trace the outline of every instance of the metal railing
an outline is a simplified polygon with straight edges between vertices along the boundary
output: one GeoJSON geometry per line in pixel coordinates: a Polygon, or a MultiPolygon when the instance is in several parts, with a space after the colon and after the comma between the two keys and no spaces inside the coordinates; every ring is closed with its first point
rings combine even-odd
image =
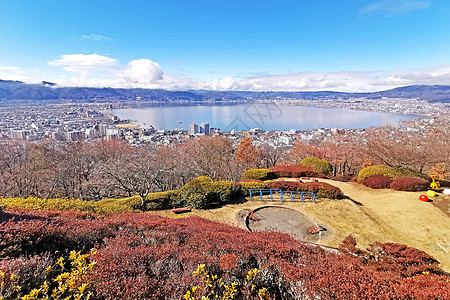
{"type": "Polygon", "coordinates": [[[301,191],[284,191],[280,189],[250,189],[249,193],[250,195],[250,200],[251,202],[253,197],[259,195],[261,202],[263,202],[263,195],[270,195],[270,201],[273,202],[273,195],[279,193],[280,195],[280,201],[283,202],[283,198],[285,194],[290,195],[290,198],[293,203],[296,195],[300,195],[302,203],[304,203],[306,198],[308,198],[312,199],[315,204],[315,195],[313,192],[301,191]]]}

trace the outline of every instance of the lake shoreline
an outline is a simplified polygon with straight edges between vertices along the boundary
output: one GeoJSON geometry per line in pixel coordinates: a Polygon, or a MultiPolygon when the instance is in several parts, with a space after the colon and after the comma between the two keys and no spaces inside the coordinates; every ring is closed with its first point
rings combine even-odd
{"type": "Polygon", "coordinates": [[[203,122],[209,123],[211,128],[218,128],[223,131],[236,130],[246,130],[257,128],[267,131],[274,130],[303,130],[321,128],[358,129],[388,125],[398,125],[405,121],[409,121],[427,117],[425,115],[367,111],[347,108],[337,108],[308,106],[285,102],[263,101],[265,102],[238,103],[234,102],[228,103],[204,103],[200,102],[178,103],[142,103],[132,107],[115,109],[111,112],[123,120],[128,120],[143,127],[152,125],[155,129],[164,129],[168,130],[181,129],[187,130],[189,125],[193,122],[199,124],[203,122]]]}

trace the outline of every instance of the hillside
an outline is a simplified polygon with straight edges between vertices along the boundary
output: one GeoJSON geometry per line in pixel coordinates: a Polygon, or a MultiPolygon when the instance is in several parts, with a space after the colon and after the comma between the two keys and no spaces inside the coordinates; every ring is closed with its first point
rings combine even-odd
{"type": "Polygon", "coordinates": [[[332,99],[357,97],[378,98],[384,97],[393,98],[397,97],[408,98],[418,98],[432,102],[450,102],[450,86],[443,86],[435,85],[431,86],[421,85],[416,85],[397,88],[385,91],[370,93],[347,93],[327,91],[309,92],[273,92],[229,91],[204,91],[200,90],[182,91],[171,91],[156,89],[147,89],[101,88],[77,87],[60,87],[50,82],[43,82],[40,84],[28,84],[18,81],[10,81],[0,80],[0,100],[16,100],[20,99],[31,100],[73,100],[71,101],[93,102],[103,100],[134,100],[138,97],[143,100],[162,101],[175,101],[179,100],[192,101],[235,101],[258,100],[273,100],[282,98],[315,100],[313,99],[326,98],[332,99]]]}
{"type": "MultiPolygon", "coordinates": [[[[280,206],[298,211],[313,220],[329,229],[332,233],[327,238],[323,239],[318,243],[326,246],[337,247],[345,237],[351,234],[362,248],[366,248],[376,241],[389,243],[394,242],[417,248],[430,254],[438,260],[444,270],[450,271],[450,261],[447,254],[435,242],[445,246],[450,239],[448,228],[450,228],[450,220],[446,213],[439,209],[434,204],[444,201],[450,202],[450,197],[442,194],[431,203],[427,203],[417,200],[421,192],[413,192],[395,191],[390,189],[380,190],[372,189],[353,182],[342,182],[331,180],[319,179],[340,188],[349,199],[331,200],[332,199],[318,200],[315,204],[311,203],[270,202],[267,196],[264,204],[259,201],[247,202],[240,204],[231,204],[212,210],[196,210],[183,216],[190,216],[194,215],[240,227],[245,228],[235,217],[244,209],[252,210],[262,206],[280,206]]],[[[169,217],[175,217],[170,211],[162,211],[157,214],[169,217]]]]}
{"type": "Polygon", "coordinates": [[[387,299],[445,299],[450,297],[448,286],[449,277],[440,270],[434,259],[422,251],[397,244],[374,243],[370,250],[359,250],[350,236],[340,247],[340,252],[323,250],[319,247],[301,243],[284,234],[274,233],[251,233],[242,229],[196,217],[177,219],[169,219],[146,213],[133,213],[105,216],[79,212],[46,211],[6,210],[11,221],[0,223],[0,235],[2,242],[0,246],[1,292],[8,299],[31,293],[43,295],[56,288],[61,296],[89,294],[96,299],[181,299],[185,294],[185,299],[199,299],[203,296],[223,295],[223,299],[387,299]]]}

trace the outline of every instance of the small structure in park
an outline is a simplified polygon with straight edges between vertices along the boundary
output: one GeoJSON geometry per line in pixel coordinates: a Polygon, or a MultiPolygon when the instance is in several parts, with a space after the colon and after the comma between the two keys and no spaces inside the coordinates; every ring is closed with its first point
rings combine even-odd
{"type": "Polygon", "coordinates": [[[431,179],[432,177],[432,183],[431,181],[430,188],[433,189],[438,190],[440,187],[440,183],[435,181],[434,175],[430,175],[431,179]]]}
{"type": "Polygon", "coordinates": [[[426,193],[427,196],[430,197],[435,197],[436,196],[436,192],[433,190],[428,190],[426,193]]]}
{"type": "Polygon", "coordinates": [[[318,233],[323,231],[327,231],[328,230],[324,227],[319,225],[320,226],[311,226],[307,227],[307,233],[310,235],[314,234],[318,234],[318,233]]]}
{"type": "Polygon", "coordinates": [[[429,200],[428,196],[424,195],[420,195],[419,198],[419,200],[426,202],[430,201],[429,200]]]}

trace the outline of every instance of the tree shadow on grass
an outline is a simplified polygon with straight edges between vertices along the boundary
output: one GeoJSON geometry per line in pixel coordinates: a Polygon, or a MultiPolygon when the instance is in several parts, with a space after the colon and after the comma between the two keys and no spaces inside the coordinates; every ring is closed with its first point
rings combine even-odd
{"type": "Polygon", "coordinates": [[[348,196],[343,196],[342,199],[346,199],[351,201],[355,204],[359,206],[363,206],[364,205],[360,202],[353,199],[348,196]]]}

